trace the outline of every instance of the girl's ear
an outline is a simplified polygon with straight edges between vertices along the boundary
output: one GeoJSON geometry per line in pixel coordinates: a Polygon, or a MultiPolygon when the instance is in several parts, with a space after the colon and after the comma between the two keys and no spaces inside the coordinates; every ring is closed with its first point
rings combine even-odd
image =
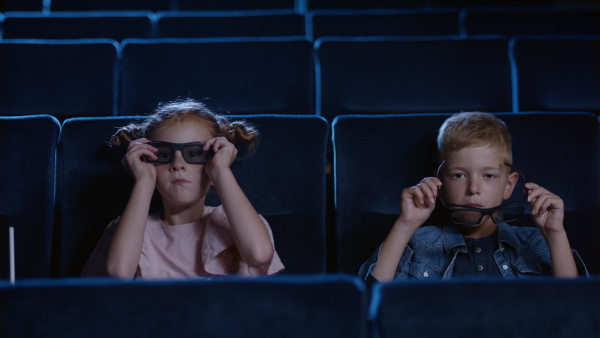
{"type": "Polygon", "coordinates": [[[503,195],[503,199],[505,200],[509,198],[510,198],[518,181],[519,175],[517,172],[513,172],[509,174],[504,191],[503,195]]]}

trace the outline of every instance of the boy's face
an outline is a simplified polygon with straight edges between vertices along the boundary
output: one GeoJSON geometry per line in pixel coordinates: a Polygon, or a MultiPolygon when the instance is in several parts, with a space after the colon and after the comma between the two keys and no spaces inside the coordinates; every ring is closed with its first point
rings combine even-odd
{"type": "MultiPolygon", "coordinates": [[[[451,152],[442,153],[442,158],[445,162],[442,171],[438,176],[441,180],[443,197],[448,203],[453,204],[466,205],[477,208],[491,208],[501,205],[503,200],[508,199],[511,195],[519,175],[515,173],[509,175],[510,169],[506,166],[503,151],[500,147],[490,147],[474,146],[451,152]]],[[[488,216],[483,219],[482,223],[491,221],[488,216]]]]}

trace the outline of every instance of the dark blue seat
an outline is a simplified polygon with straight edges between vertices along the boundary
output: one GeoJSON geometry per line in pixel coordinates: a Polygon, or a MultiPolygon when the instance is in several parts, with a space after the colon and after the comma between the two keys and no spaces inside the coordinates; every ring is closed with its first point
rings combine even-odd
{"type": "Polygon", "coordinates": [[[185,11],[201,10],[204,11],[224,11],[247,10],[264,10],[281,9],[292,10],[296,9],[296,0],[262,0],[258,1],[252,0],[205,0],[201,1],[193,0],[176,0],[178,8],[178,10],[185,11]]]}
{"type": "Polygon", "coordinates": [[[366,315],[367,311],[367,292],[362,282],[356,277],[339,275],[335,276],[280,276],[256,278],[227,278],[212,280],[163,281],[126,281],[111,279],[62,279],[22,282],[12,286],[0,282],[0,331],[5,338],[26,337],[124,337],[139,336],[162,337],[303,337],[326,338],[333,337],[366,338],[368,334],[366,315]]]}
{"type": "Polygon", "coordinates": [[[356,36],[434,36],[459,35],[459,16],[457,10],[327,10],[317,10],[307,13],[308,33],[314,40],[322,37],[343,36],[349,37],[356,36]]]}
{"type": "MultiPolygon", "coordinates": [[[[285,273],[316,273],[325,271],[325,146],[329,129],[326,121],[316,116],[252,116],[241,116],[256,126],[262,136],[257,152],[248,159],[234,162],[232,169],[240,185],[257,211],[266,218],[272,229],[277,250],[286,268],[285,273]],[[305,134],[310,129],[310,135],[305,134]]],[[[120,215],[128,200],[133,182],[121,165],[120,160],[123,154],[108,146],[107,142],[118,127],[128,124],[134,117],[73,118],[64,122],[59,149],[59,162],[62,166],[59,177],[61,218],[60,223],[60,270],[58,274],[62,276],[77,276],[110,221],[120,215]]],[[[219,204],[218,196],[212,191],[206,199],[207,203],[214,205],[219,204]]]]}
{"type": "Polygon", "coordinates": [[[500,39],[408,38],[379,39],[375,38],[321,38],[315,44],[317,59],[317,113],[331,121],[336,115],[351,114],[415,113],[451,112],[463,110],[511,111],[511,75],[507,41],[500,39]]]}
{"type": "Polygon", "coordinates": [[[596,10],[575,9],[531,8],[520,9],[503,7],[499,8],[493,7],[489,8],[471,8],[463,10],[463,18],[466,35],[499,34],[507,36],[526,35],[600,35],[600,11],[596,10]]]}
{"type": "Polygon", "coordinates": [[[307,10],[310,11],[324,9],[387,9],[410,8],[423,8],[428,0],[407,0],[401,1],[379,0],[355,0],[351,1],[343,0],[304,0],[307,10]]]}
{"type": "Polygon", "coordinates": [[[119,46],[114,40],[96,39],[88,40],[0,40],[0,111],[0,115],[27,115],[46,114],[53,115],[60,119],[75,116],[109,116],[114,114],[117,56],[119,52],[119,46]]]}
{"type": "Polygon", "coordinates": [[[192,97],[198,100],[206,98],[205,103],[214,110],[239,114],[279,113],[284,114],[314,114],[313,99],[314,85],[312,55],[312,44],[302,38],[268,38],[224,39],[181,39],[125,40],[123,44],[123,56],[121,67],[120,115],[136,115],[146,113],[154,109],[155,101],[167,101],[179,97],[192,97]]]}
{"type": "Polygon", "coordinates": [[[48,115],[30,116],[0,117],[0,142],[4,145],[0,151],[1,162],[0,167],[0,188],[1,192],[0,197],[0,279],[8,279],[10,275],[9,256],[9,226],[14,228],[16,279],[49,277],[50,273],[55,203],[55,177],[56,167],[55,152],[60,130],[60,123],[54,118],[48,115]]]}
{"type": "Polygon", "coordinates": [[[105,38],[120,41],[126,38],[149,38],[153,37],[152,13],[147,11],[97,12],[52,12],[48,13],[36,12],[10,12],[5,15],[3,39],[72,39],[105,38]]]}
{"type": "Polygon", "coordinates": [[[159,38],[196,38],[219,37],[258,37],[289,36],[306,37],[305,21],[303,16],[293,11],[282,10],[280,11],[239,11],[227,12],[197,11],[161,12],[157,14],[157,29],[159,38]]]}
{"type": "Polygon", "coordinates": [[[516,104],[515,111],[587,111],[600,114],[600,64],[600,36],[592,37],[585,37],[563,37],[559,38],[551,37],[520,37],[512,39],[510,52],[514,63],[516,78],[515,88],[516,104]]]}
{"type": "Polygon", "coordinates": [[[464,337],[589,337],[597,337],[600,329],[600,278],[575,280],[548,278],[533,279],[508,281],[493,279],[478,280],[468,279],[426,283],[420,282],[397,282],[377,285],[374,289],[372,297],[371,317],[375,319],[373,337],[425,337],[440,336],[453,338],[464,337]]]}
{"type": "MultiPolygon", "coordinates": [[[[337,255],[338,270],[356,274],[362,262],[366,261],[388,234],[399,214],[400,196],[403,189],[417,184],[422,178],[433,175],[438,165],[436,142],[437,132],[443,121],[452,114],[408,114],[404,115],[340,116],[333,123],[333,135],[335,162],[335,176],[337,255]]],[[[597,243],[600,233],[600,187],[599,122],[592,113],[506,113],[497,115],[505,121],[513,138],[513,151],[514,165],[523,171],[527,179],[543,186],[563,199],[565,204],[565,227],[572,247],[579,252],[591,273],[600,274],[600,247],[597,243]]],[[[441,224],[446,220],[444,207],[438,206],[427,224],[441,224]]],[[[533,226],[530,216],[524,216],[519,223],[524,226],[533,226]]]]}
{"type": "Polygon", "coordinates": [[[42,11],[44,8],[44,0],[0,0],[0,12],[15,11],[42,11]]]}
{"type": "Polygon", "coordinates": [[[173,9],[171,7],[171,0],[129,0],[125,1],[121,0],[86,1],[73,0],[51,0],[50,11],[113,11],[136,10],[146,10],[155,12],[173,9]]]}

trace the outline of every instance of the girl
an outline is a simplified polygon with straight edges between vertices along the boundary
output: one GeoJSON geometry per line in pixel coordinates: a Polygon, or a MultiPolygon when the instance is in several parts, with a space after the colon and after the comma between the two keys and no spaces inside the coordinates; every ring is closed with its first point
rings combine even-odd
{"type": "Polygon", "coordinates": [[[248,144],[251,149],[257,139],[258,132],[243,122],[232,122],[213,113],[202,103],[189,99],[159,105],[154,114],[139,124],[131,124],[120,129],[112,138],[113,145],[128,147],[122,162],[135,181],[131,195],[122,215],[109,225],[84,268],[83,275],[106,275],[123,278],[165,278],[237,274],[244,276],[253,276],[278,273],[284,268],[274,248],[272,235],[266,220],[257,213],[239,186],[230,168],[238,152],[235,145],[248,144]],[[215,187],[223,205],[216,207],[205,206],[204,201],[212,183],[215,187]],[[153,193],[156,188],[164,205],[161,213],[148,215],[153,193]]]}

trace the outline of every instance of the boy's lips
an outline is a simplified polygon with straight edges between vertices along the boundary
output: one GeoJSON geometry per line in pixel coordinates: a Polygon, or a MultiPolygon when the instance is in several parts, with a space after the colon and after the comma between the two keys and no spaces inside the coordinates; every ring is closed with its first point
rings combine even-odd
{"type": "Polygon", "coordinates": [[[190,181],[180,178],[178,178],[174,180],[173,179],[172,184],[181,184],[190,183],[190,181]]]}
{"type": "Polygon", "coordinates": [[[483,207],[484,206],[474,203],[469,203],[471,204],[466,204],[467,206],[475,208],[479,208],[482,209],[483,207]]]}

